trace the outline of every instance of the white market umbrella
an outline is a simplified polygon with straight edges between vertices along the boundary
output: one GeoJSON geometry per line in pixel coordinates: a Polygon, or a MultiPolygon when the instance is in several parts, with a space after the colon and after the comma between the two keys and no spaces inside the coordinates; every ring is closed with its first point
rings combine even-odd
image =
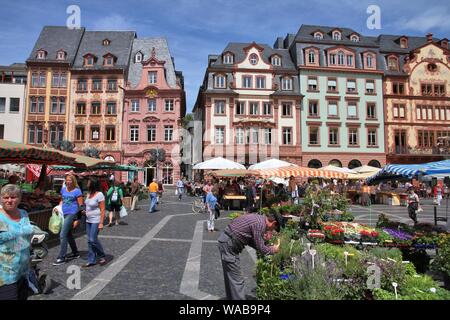
{"type": "Polygon", "coordinates": [[[250,166],[248,170],[268,169],[275,169],[283,167],[288,167],[292,166],[299,167],[296,165],[282,160],[276,159],[271,159],[264,161],[250,166]]]}
{"type": "Polygon", "coordinates": [[[232,161],[221,157],[217,157],[217,158],[210,159],[200,163],[194,165],[193,169],[198,170],[211,170],[232,169],[247,169],[243,165],[232,161]]]}
{"type": "Polygon", "coordinates": [[[382,169],[378,168],[366,165],[363,165],[363,166],[352,169],[357,173],[370,173],[374,172],[375,173],[381,170],[382,169]]]}
{"type": "Polygon", "coordinates": [[[350,169],[346,167],[340,168],[342,167],[337,167],[332,165],[328,165],[328,166],[321,168],[318,170],[323,170],[339,172],[342,173],[353,174],[358,173],[354,170],[350,169]]]}

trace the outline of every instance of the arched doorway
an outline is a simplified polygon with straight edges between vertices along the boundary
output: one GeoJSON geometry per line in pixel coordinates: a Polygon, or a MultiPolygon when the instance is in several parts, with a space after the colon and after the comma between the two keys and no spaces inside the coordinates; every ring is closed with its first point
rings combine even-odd
{"type": "Polygon", "coordinates": [[[379,161],[375,160],[371,160],[368,164],[370,166],[378,168],[381,168],[381,165],[379,161]]]}
{"type": "Polygon", "coordinates": [[[311,168],[317,169],[322,167],[322,163],[318,160],[316,159],[312,159],[314,160],[310,160],[308,164],[308,167],[311,168]]]}
{"type": "Polygon", "coordinates": [[[348,167],[349,169],[353,169],[359,167],[363,166],[362,165],[360,161],[355,159],[354,159],[350,161],[348,167]]]}
{"type": "Polygon", "coordinates": [[[342,168],[342,164],[340,160],[334,159],[330,161],[329,164],[330,165],[337,167],[338,167],[342,168]]]}
{"type": "Polygon", "coordinates": [[[163,184],[167,184],[169,185],[173,184],[173,164],[170,162],[168,161],[163,164],[162,169],[163,174],[162,175],[163,180],[163,184]]]}
{"type": "Polygon", "coordinates": [[[148,160],[143,165],[144,169],[144,179],[146,186],[149,186],[150,184],[156,176],[156,166],[154,161],[148,160]]]}

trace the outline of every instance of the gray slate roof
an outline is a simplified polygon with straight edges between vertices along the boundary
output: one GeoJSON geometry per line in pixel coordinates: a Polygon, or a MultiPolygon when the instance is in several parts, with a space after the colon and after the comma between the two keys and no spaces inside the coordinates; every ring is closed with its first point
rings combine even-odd
{"type": "Polygon", "coordinates": [[[164,67],[166,72],[165,73],[167,83],[172,88],[176,89],[176,76],[173,61],[168,46],[167,40],[164,38],[143,38],[141,39],[134,39],[129,64],[129,72],[128,79],[131,83],[131,87],[135,88],[141,80],[142,70],[142,64],[139,62],[135,63],[135,56],[140,51],[143,55],[143,61],[148,60],[151,56],[152,48],[155,48],[156,58],[161,61],[165,61],[164,67]]]}
{"type": "Polygon", "coordinates": [[[314,41],[318,43],[334,43],[337,45],[339,44],[349,46],[368,46],[377,47],[378,45],[375,37],[368,37],[361,34],[349,28],[334,27],[314,25],[302,25],[299,30],[296,36],[295,40],[302,41],[314,41]],[[341,40],[334,40],[333,41],[331,31],[335,29],[340,29],[342,33],[341,40]],[[357,33],[360,38],[360,42],[354,42],[350,40],[350,35],[353,33],[357,33]],[[323,34],[323,40],[316,40],[314,37],[314,31],[321,31],[323,34]]]}
{"type": "Polygon", "coordinates": [[[132,46],[133,39],[137,36],[134,31],[86,31],[83,36],[73,68],[75,70],[96,70],[127,69],[132,46]],[[117,57],[117,60],[114,67],[103,67],[103,56],[108,53],[110,53],[117,57]],[[94,65],[94,67],[84,67],[84,56],[89,53],[94,54],[97,58],[97,61],[94,65]],[[110,44],[104,47],[103,42],[104,38],[110,40],[110,44]]]}
{"type": "Polygon", "coordinates": [[[28,59],[27,62],[45,62],[68,63],[73,64],[79,45],[82,36],[85,31],[85,28],[75,29],[71,30],[66,27],[58,26],[45,26],[42,30],[28,59]],[[56,60],[57,53],[61,48],[67,53],[66,60],[62,61],[60,60],[56,60]],[[38,50],[41,49],[47,50],[47,59],[36,59],[38,50]]]}
{"type": "Polygon", "coordinates": [[[22,63],[14,63],[8,66],[0,66],[0,71],[5,72],[12,72],[16,75],[27,75],[26,66],[26,64],[22,63]]]}

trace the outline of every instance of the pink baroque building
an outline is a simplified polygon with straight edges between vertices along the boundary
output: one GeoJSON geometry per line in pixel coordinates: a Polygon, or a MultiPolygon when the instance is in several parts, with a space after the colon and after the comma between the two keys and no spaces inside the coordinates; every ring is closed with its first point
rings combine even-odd
{"type": "MultiPolygon", "coordinates": [[[[149,185],[154,177],[166,184],[174,184],[180,176],[180,165],[181,159],[180,154],[181,120],[186,111],[184,86],[182,72],[175,71],[174,60],[170,54],[166,39],[160,38],[153,38],[149,39],[134,39],[129,66],[129,76],[125,91],[124,124],[122,140],[123,164],[133,165],[144,169],[137,173],[139,182],[149,185]],[[165,157],[160,156],[165,153],[165,157]]],[[[135,173],[123,173],[122,180],[129,181],[134,178],[135,173]]]]}

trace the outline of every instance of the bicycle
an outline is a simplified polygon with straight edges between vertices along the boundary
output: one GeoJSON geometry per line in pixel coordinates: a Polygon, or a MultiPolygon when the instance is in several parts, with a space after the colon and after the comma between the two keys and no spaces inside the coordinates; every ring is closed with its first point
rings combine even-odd
{"type": "Polygon", "coordinates": [[[206,203],[203,202],[203,198],[198,198],[200,199],[194,199],[193,203],[192,204],[192,209],[193,213],[199,214],[206,213],[208,212],[207,208],[206,203]]]}

